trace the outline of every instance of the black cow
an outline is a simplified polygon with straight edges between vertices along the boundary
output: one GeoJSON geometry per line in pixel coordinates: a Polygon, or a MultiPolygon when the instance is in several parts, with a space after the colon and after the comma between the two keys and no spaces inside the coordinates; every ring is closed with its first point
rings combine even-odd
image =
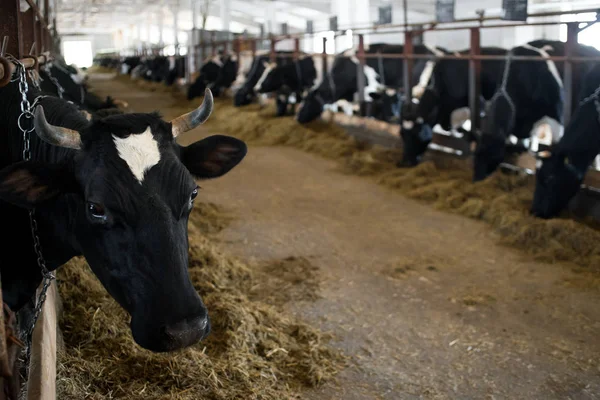
{"type": "MultiPolygon", "coordinates": [[[[213,96],[207,91],[203,104],[197,109],[167,123],[157,113],[114,115],[89,121],[70,103],[51,97],[42,99],[35,111],[35,132],[31,136],[31,161],[22,161],[23,145],[17,123],[20,112],[20,95],[15,82],[0,89],[2,108],[0,115],[0,221],[11,230],[3,239],[0,254],[3,300],[13,310],[19,310],[31,299],[42,279],[33,245],[27,209],[35,208],[39,237],[48,269],[54,270],[76,255],[83,255],[105,288],[131,316],[132,336],[139,345],[152,351],[170,351],[192,345],[209,333],[210,325],[207,310],[191,283],[188,272],[188,218],[199,189],[194,178],[205,179],[220,177],[237,165],[246,154],[246,145],[233,137],[212,136],[185,147],[177,144],[175,138],[204,122],[212,111],[213,96]]],[[[31,102],[37,93],[30,93],[31,102]]]]}
{"type": "MultiPolygon", "coordinates": [[[[307,56],[289,64],[277,66],[275,63],[268,63],[261,77],[255,86],[254,91],[262,94],[267,93],[276,92],[277,116],[285,115],[290,103],[290,98],[293,97],[292,105],[300,102],[304,91],[311,88],[314,84],[317,77],[317,72],[314,61],[312,57],[307,56]]],[[[292,106],[291,112],[294,111],[292,106]]]]}
{"type": "MultiPolygon", "coordinates": [[[[506,79],[486,107],[485,117],[483,121],[481,135],[477,140],[474,158],[474,181],[481,181],[494,172],[505,159],[507,137],[511,134],[519,139],[528,139],[536,123],[544,118],[548,118],[557,125],[562,124],[563,119],[564,91],[562,85],[564,66],[562,62],[513,60],[507,63],[505,71],[506,79]]],[[[565,53],[565,43],[558,41],[538,40],[511,49],[510,54],[518,56],[538,56],[545,54],[562,57],[565,53]]],[[[581,90],[583,76],[594,64],[589,62],[573,64],[573,93],[577,96],[581,90]]],[[[573,55],[581,57],[600,57],[600,52],[593,47],[576,44],[573,55]]],[[[555,141],[560,135],[560,129],[556,128],[552,134],[555,141]]]]}
{"type": "Polygon", "coordinates": [[[113,108],[117,106],[113,99],[109,97],[102,99],[89,91],[83,83],[75,82],[72,72],[68,69],[66,65],[57,60],[39,69],[41,80],[40,85],[41,89],[44,93],[56,96],[62,95],[64,99],[79,105],[86,110],[91,111],[95,111],[106,108],[113,108]]]}
{"type": "MultiPolygon", "coordinates": [[[[270,59],[269,53],[266,54],[258,55],[254,57],[249,71],[246,75],[243,85],[237,90],[234,96],[234,106],[238,107],[251,104],[257,98],[257,92],[254,90],[257,83],[262,76],[269,63],[270,59]]],[[[279,66],[293,63],[292,55],[293,53],[289,51],[276,51],[275,64],[279,66]]]]}
{"type": "Polygon", "coordinates": [[[124,58],[121,64],[121,74],[127,75],[131,75],[132,70],[136,67],[141,63],[141,57],[137,56],[130,56],[124,58]]]}
{"type": "Polygon", "coordinates": [[[538,153],[538,157],[541,161],[541,167],[537,169],[535,190],[531,210],[532,215],[543,218],[551,218],[558,215],[567,205],[579,190],[589,168],[600,151],[600,64],[596,64],[583,79],[580,100],[562,138],[550,151],[546,150],[538,153]]]}
{"type": "MultiPolygon", "coordinates": [[[[437,124],[447,131],[457,127],[452,125],[451,117],[454,111],[469,105],[469,60],[442,59],[436,61],[432,71],[430,83],[425,89],[417,102],[405,102],[402,107],[401,135],[403,143],[403,160],[397,164],[404,167],[417,165],[432,139],[432,128],[437,124]]],[[[481,65],[480,88],[483,99],[490,100],[501,82],[504,68],[504,60],[482,60],[481,65]]],[[[506,55],[508,50],[496,47],[484,47],[480,49],[482,55],[506,55]]],[[[471,50],[463,50],[454,54],[463,56],[468,55],[471,50]]]]}
{"type": "Polygon", "coordinates": [[[195,81],[188,89],[187,96],[188,100],[201,96],[206,88],[210,88],[215,97],[219,97],[225,89],[229,89],[237,77],[238,65],[236,57],[228,54],[226,55],[220,54],[205,62],[201,68],[199,75],[195,81]]]}
{"type": "Polygon", "coordinates": [[[183,56],[174,56],[169,58],[169,69],[166,76],[164,77],[164,81],[167,86],[173,85],[178,78],[185,78],[186,70],[186,58],[183,56]]]}
{"type": "MultiPolygon", "coordinates": [[[[312,121],[320,116],[326,104],[332,104],[340,100],[352,102],[358,89],[357,82],[357,68],[358,60],[355,55],[355,50],[348,50],[336,56],[335,60],[329,72],[324,74],[324,79],[317,87],[308,93],[297,115],[298,122],[305,123],[312,121]]],[[[381,98],[381,93],[385,87],[402,92],[398,89],[403,87],[403,60],[379,57],[367,57],[365,71],[365,101],[370,102],[381,98]]],[[[366,54],[402,54],[404,50],[404,45],[393,45],[382,43],[370,45],[366,54]]],[[[442,54],[448,52],[440,48],[433,48],[423,45],[414,45],[414,54],[442,54]]],[[[415,60],[413,67],[412,81],[418,81],[426,66],[426,60],[415,60]]]]}

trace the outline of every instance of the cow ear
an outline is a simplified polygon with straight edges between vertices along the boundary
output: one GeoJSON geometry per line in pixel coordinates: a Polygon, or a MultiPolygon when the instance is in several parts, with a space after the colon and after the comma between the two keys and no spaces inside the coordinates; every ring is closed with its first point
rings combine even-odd
{"type": "Polygon", "coordinates": [[[73,174],[66,166],[62,165],[28,161],[14,164],[0,170],[0,199],[20,207],[32,208],[49,200],[63,193],[72,192],[76,191],[76,182],[73,174]]]}
{"type": "Polygon", "coordinates": [[[245,156],[247,152],[247,147],[244,142],[232,137],[220,135],[214,135],[201,140],[193,144],[182,149],[182,162],[193,175],[200,179],[207,179],[220,177],[228,172],[236,166],[245,156]]]}

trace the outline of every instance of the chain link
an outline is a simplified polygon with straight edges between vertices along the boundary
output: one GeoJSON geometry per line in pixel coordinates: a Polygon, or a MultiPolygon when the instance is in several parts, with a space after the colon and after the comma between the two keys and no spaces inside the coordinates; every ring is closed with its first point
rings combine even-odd
{"type": "MultiPolygon", "coordinates": [[[[26,70],[24,66],[20,61],[13,58],[12,60],[17,66],[17,74],[19,78],[19,83],[18,85],[21,96],[21,113],[18,119],[18,126],[23,134],[23,140],[24,146],[22,155],[24,161],[29,161],[31,158],[30,139],[31,133],[34,129],[33,118],[33,110],[38,103],[44,96],[37,96],[32,105],[29,101],[27,95],[29,89],[27,81],[26,70]],[[30,124],[28,129],[23,125],[26,120],[30,124]]],[[[55,277],[53,273],[48,270],[44,258],[39,239],[37,222],[35,218],[35,211],[33,208],[29,213],[30,226],[38,265],[41,271],[43,281],[43,285],[36,304],[31,324],[28,328],[26,334],[27,354],[29,354],[31,339],[35,325],[40,314],[45,301],[47,291],[55,277]]]]}

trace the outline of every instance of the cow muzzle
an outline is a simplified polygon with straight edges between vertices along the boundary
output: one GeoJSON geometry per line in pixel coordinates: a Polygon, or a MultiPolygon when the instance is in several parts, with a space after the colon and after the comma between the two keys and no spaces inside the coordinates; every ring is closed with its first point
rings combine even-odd
{"type": "Polygon", "coordinates": [[[194,345],[208,336],[211,328],[210,318],[205,314],[188,318],[172,323],[160,326],[149,327],[139,326],[132,320],[132,335],[137,344],[146,349],[155,352],[170,352],[178,350],[194,345]]]}

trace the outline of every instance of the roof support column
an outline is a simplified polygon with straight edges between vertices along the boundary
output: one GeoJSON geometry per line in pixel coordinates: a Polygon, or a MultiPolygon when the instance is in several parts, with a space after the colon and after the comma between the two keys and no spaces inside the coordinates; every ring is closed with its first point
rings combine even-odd
{"type": "Polygon", "coordinates": [[[231,11],[231,0],[220,0],[220,13],[221,27],[223,31],[229,32],[230,30],[230,19],[231,11]]]}

